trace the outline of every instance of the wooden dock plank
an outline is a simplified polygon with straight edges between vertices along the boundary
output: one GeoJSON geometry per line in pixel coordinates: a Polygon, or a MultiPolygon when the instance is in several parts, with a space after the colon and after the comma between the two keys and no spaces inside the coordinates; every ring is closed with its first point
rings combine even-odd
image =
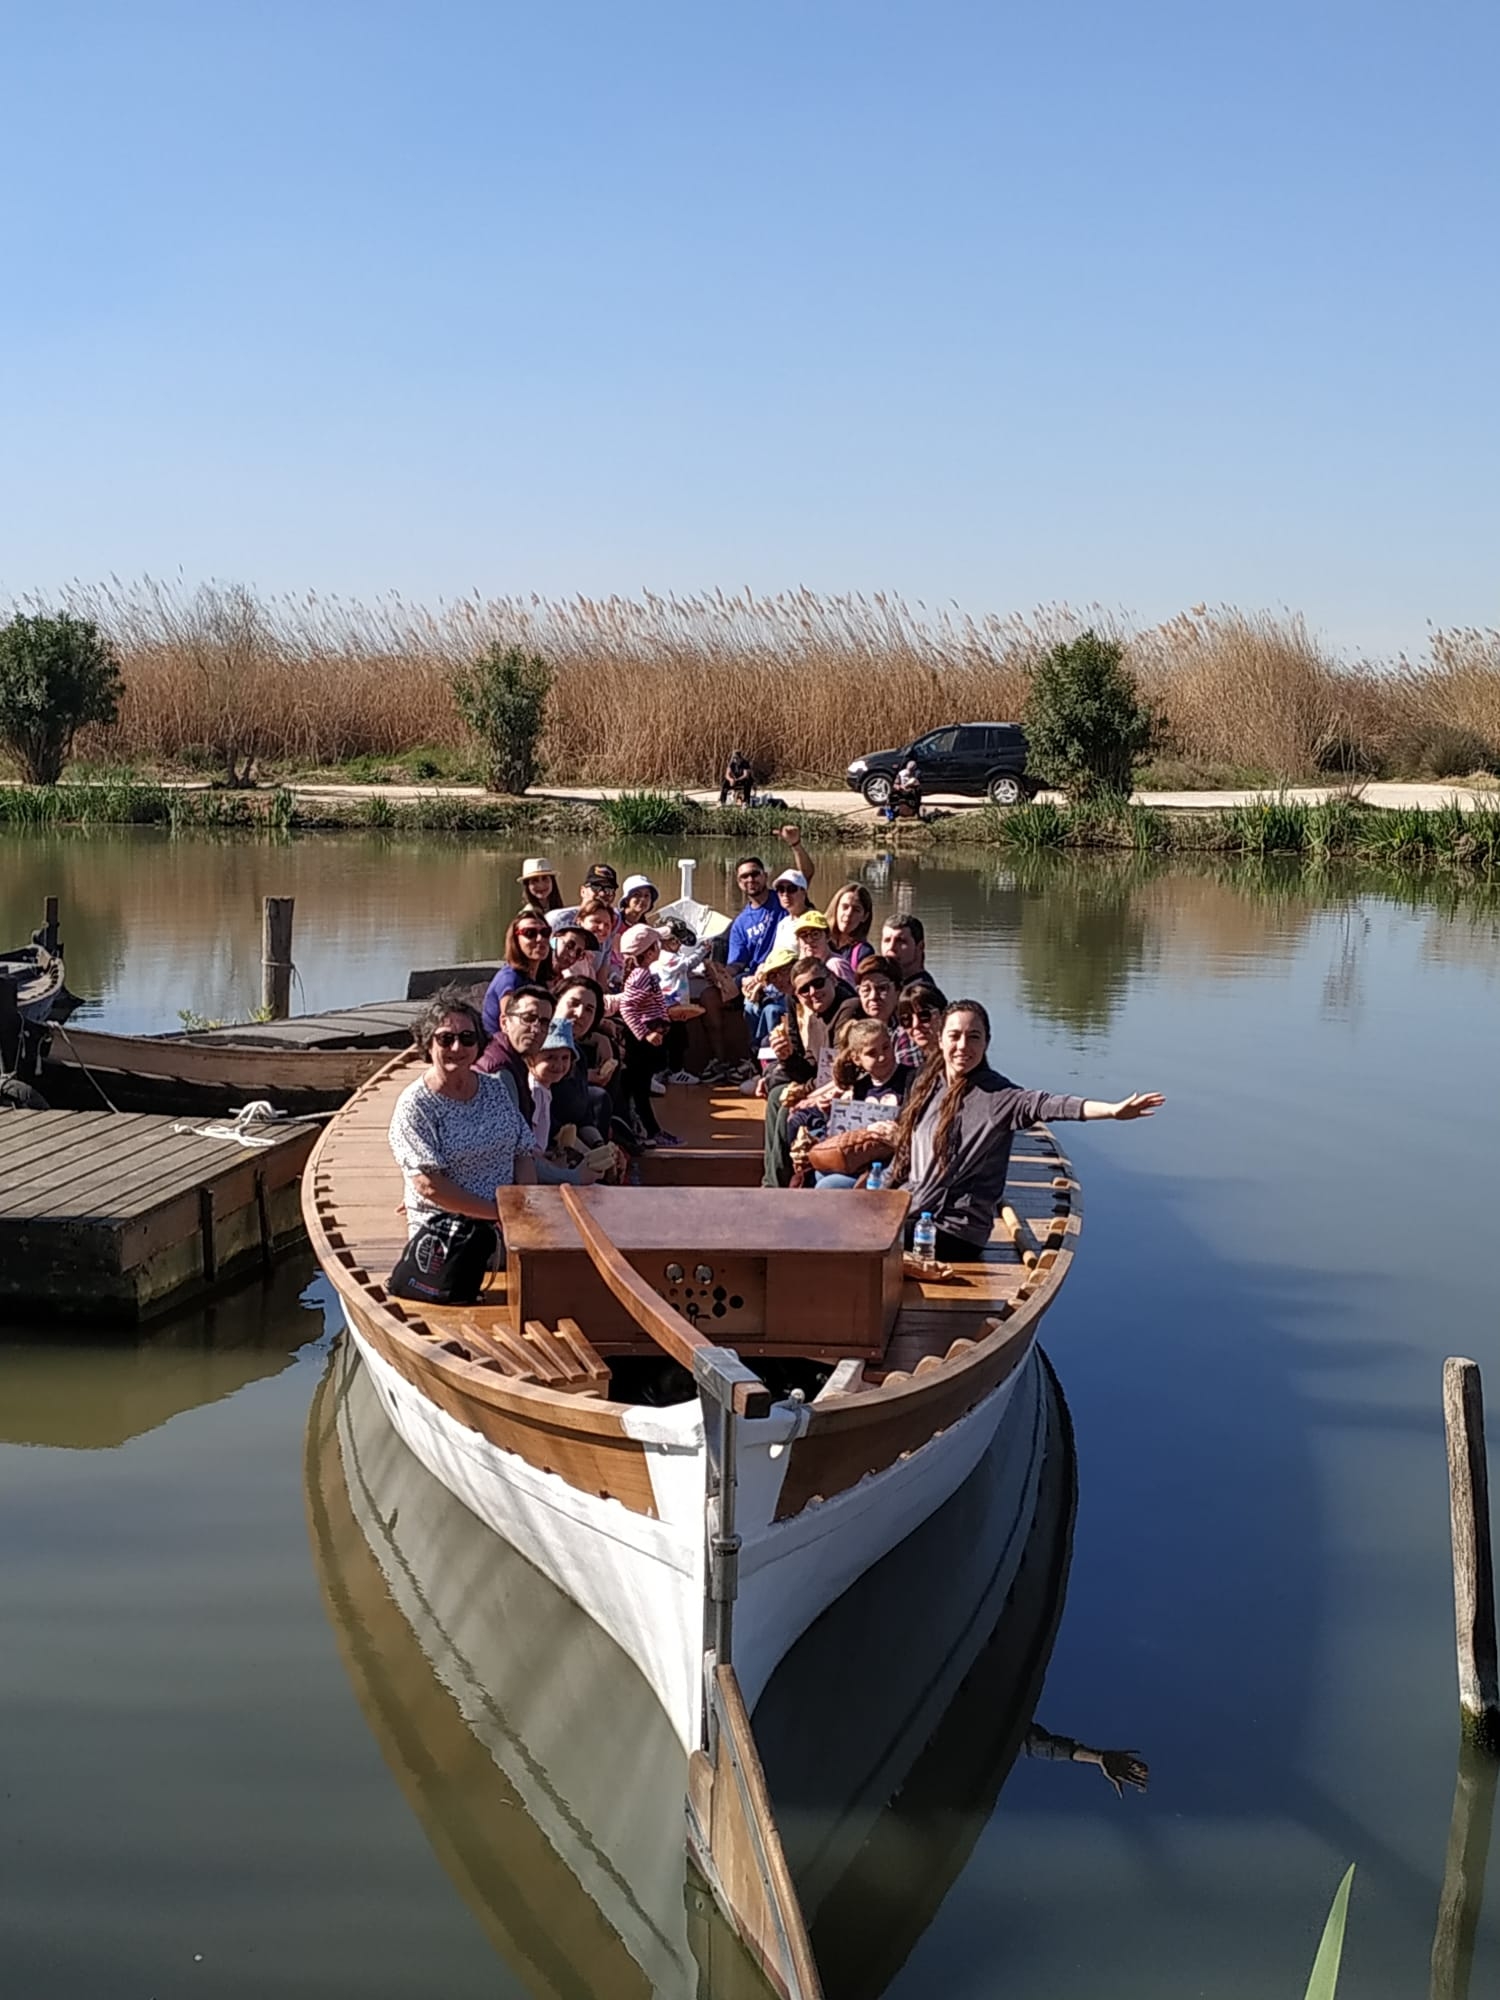
{"type": "Polygon", "coordinates": [[[40,1128],[24,1147],[12,1150],[0,1136],[0,1215],[17,1206],[26,1212],[39,1192],[60,1178],[94,1175],[100,1163],[113,1159],[122,1148],[125,1154],[146,1144],[152,1128],[159,1129],[164,1121],[130,1114],[46,1112],[5,1115],[7,1121],[40,1128]]]}
{"type": "Polygon", "coordinates": [[[190,1134],[165,1133],[150,1148],[133,1158],[116,1155],[109,1161],[109,1172],[90,1177],[82,1186],[74,1184],[46,1190],[31,1212],[36,1222],[96,1216],[123,1222],[194,1189],[239,1163],[243,1153],[237,1146],[231,1155],[223,1142],[206,1142],[190,1134]]]}
{"type": "Polygon", "coordinates": [[[258,1266],[302,1233],[295,1183],[317,1128],[308,1122],[289,1124],[270,1147],[248,1149],[227,1140],[206,1140],[191,1128],[177,1131],[171,1118],[143,1114],[59,1111],[6,1113],[0,1120],[0,1308],[65,1317],[138,1319],[196,1293],[246,1262],[258,1266]]]}
{"type": "Polygon", "coordinates": [[[57,1189],[75,1188],[92,1199],[101,1196],[114,1182],[147,1170],[154,1172],[164,1156],[187,1156],[190,1147],[208,1143],[172,1133],[173,1120],[142,1114],[86,1114],[51,1112],[25,1115],[48,1122],[58,1135],[45,1159],[34,1156],[12,1180],[6,1159],[0,1155],[0,1213],[21,1210],[35,1215],[45,1211],[57,1189]],[[90,1128],[78,1133],[71,1129],[76,1119],[90,1119],[90,1128]]]}

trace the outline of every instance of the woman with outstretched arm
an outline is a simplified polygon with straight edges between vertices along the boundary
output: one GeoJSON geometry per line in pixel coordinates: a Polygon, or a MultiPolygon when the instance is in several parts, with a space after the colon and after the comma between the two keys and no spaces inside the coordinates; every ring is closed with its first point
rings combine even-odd
{"type": "Polygon", "coordinates": [[[961,998],[946,1006],[935,1052],[909,1088],[900,1119],[893,1128],[896,1151],[885,1185],[909,1189],[908,1239],[920,1215],[930,1211],[936,1227],[936,1256],[946,1260],[972,1261],[983,1252],[1004,1194],[1013,1136],[1039,1122],[1070,1120],[1133,1120],[1151,1116],[1165,1101],[1160,1093],[1139,1093],[1114,1102],[1022,1089],[989,1065],[990,1022],[985,1009],[976,1001],[961,998]]]}

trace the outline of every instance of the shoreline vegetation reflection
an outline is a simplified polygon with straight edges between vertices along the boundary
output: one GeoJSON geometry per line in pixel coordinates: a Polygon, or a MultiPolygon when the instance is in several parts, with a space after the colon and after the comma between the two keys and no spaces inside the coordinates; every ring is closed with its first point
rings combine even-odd
{"type": "MultiPolygon", "coordinates": [[[[270,836],[346,831],[595,839],[650,835],[743,843],[766,840],[787,812],[783,806],[725,813],[675,792],[636,792],[594,802],[544,796],[508,799],[437,790],[414,798],[392,798],[382,791],[342,796],[315,795],[281,783],[250,790],[174,787],[126,771],[99,780],[50,786],[0,785],[0,830],[35,831],[61,827],[150,826],[181,832],[259,833],[270,836]]],[[[958,848],[1024,852],[1051,849],[1298,858],[1313,866],[1340,861],[1422,872],[1448,870],[1480,876],[1487,886],[1500,866],[1500,804],[1372,807],[1354,789],[1315,803],[1270,792],[1255,800],[1217,808],[1169,809],[1110,798],[1061,804],[1045,798],[1010,807],[944,813],[929,824],[902,826],[897,837],[906,850],[958,848]]],[[[849,842],[850,826],[835,813],[806,811],[797,814],[807,839],[825,845],[849,842]]]]}

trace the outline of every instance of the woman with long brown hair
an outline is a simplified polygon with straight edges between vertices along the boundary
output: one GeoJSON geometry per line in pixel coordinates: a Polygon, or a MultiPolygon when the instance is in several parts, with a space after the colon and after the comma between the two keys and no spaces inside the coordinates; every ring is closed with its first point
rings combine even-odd
{"type": "Polygon", "coordinates": [[[831,898],[824,913],[828,924],[830,955],[838,976],[851,985],[855,984],[859,965],[874,954],[867,937],[873,921],[873,907],[869,891],[860,883],[848,880],[831,898]]]}
{"type": "Polygon", "coordinates": [[[935,1052],[911,1084],[895,1132],[895,1153],[885,1185],[909,1188],[908,1242],[918,1219],[929,1213],[936,1227],[936,1255],[943,1260],[971,1261],[982,1255],[1003,1197],[1014,1133],[1039,1122],[1066,1120],[1134,1120],[1150,1116],[1165,1102],[1160,1093],[1135,1094],[1114,1102],[1022,1089],[989,1065],[990,1021],[979,1002],[961,998],[946,1006],[935,1052]]]}
{"type": "Polygon", "coordinates": [[[549,989],[556,983],[551,961],[552,933],[542,915],[528,908],[513,919],[506,931],[501,965],[483,997],[482,1014],[487,1034],[497,1033],[502,1002],[511,991],[522,985],[537,985],[549,989]]]}
{"type": "Polygon", "coordinates": [[[563,897],[557,881],[557,871],[554,864],[544,857],[528,857],[523,862],[519,881],[523,891],[523,901],[526,908],[543,916],[563,908],[563,897]]]}

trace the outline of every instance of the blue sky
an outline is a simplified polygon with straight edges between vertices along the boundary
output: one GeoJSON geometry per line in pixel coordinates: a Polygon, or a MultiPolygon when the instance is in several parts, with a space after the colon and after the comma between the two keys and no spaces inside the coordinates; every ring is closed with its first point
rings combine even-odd
{"type": "Polygon", "coordinates": [[[192,0],[192,5],[0,0],[0,592],[149,571],[363,595],[729,589],[890,590],[979,612],[1097,601],[1151,620],[1198,601],[1297,607],[1341,650],[1420,649],[1427,624],[1500,623],[1499,152],[1493,138],[1500,13],[1494,6],[1057,0],[1045,6],[768,0],[749,5],[192,0]]]}

